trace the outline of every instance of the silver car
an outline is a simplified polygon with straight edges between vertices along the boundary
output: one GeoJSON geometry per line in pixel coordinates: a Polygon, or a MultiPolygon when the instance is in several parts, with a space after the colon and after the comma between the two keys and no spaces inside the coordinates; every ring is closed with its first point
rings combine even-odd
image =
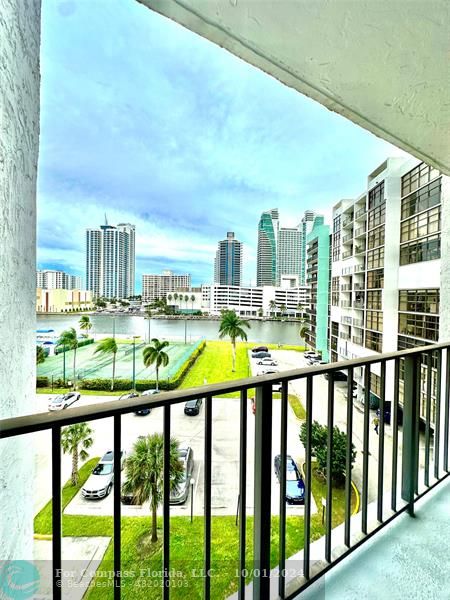
{"type": "MultiPolygon", "coordinates": [[[[100,461],[96,465],[91,474],[82,488],[82,496],[87,499],[100,499],[108,496],[112,488],[114,480],[114,451],[107,451],[100,461]]],[[[121,454],[121,468],[123,469],[124,462],[126,453],[122,449],[121,454]]]]}
{"type": "Polygon", "coordinates": [[[170,496],[170,504],[179,504],[184,503],[187,499],[189,492],[190,481],[193,471],[194,466],[193,451],[191,447],[186,445],[181,445],[179,448],[179,459],[183,466],[183,475],[182,479],[176,488],[171,491],[170,496]]]}
{"type": "Polygon", "coordinates": [[[70,392],[65,394],[54,397],[49,398],[48,403],[48,411],[54,411],[66,409],[69,406],[80,399],[80,393],[76,392],[70,392]]]}

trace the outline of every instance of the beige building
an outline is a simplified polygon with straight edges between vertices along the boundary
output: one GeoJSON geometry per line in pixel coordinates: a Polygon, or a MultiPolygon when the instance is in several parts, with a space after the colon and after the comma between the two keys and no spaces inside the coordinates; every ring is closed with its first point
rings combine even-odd
{"type": "Polygon", "coordinates": [[[37,288],[36,293],[36,311],[39,313],[45,313],[49,312],[53,313],[70,312],[80,310],[93,309],[92,296],[92,292],[84,290],[50,289],[37,288]]]}

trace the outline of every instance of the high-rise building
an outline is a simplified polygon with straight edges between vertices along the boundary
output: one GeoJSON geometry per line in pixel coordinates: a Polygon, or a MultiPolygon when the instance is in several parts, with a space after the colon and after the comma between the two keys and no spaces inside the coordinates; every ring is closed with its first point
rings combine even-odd
{"type": "MultiPolygon", "coordinates": [[[[367,191],[354,200],[342,200],[333,207],[331,308],[330,340],[331,360],[336,361],[434,343],[439,340],[440,320],[439,310],[441,269],[441,230],[442,176],[437,170],[414,158],[389,158],[368,176],[367,191]]],[[[380,365],[374,365],[371,371],[370,395],[371,405],[376,406],[381,393],[382,379],[380,365]]],[[[392,401],[394,374],[390,365],[386,371],[386,402],[392,401]]],[[[358,386],[358,396],[362,397],[364,383],[362,369],[356,369],[355,376],[358,386]]],[[[433,374],[432,388],[433,412],[436,392],[436,378],[433,374]]],[[[422,387],[421,418],[425,415],[424,387],[422,387]]],[[[402,381],[400,382],[400,401],[402,397],[402,381]]]]}
{"type": "MultiPolygon", "coordinates": [[[[142,277],[142,300],[145,302],[151,302],[157,299],[167,298],[168,294],[173,293],[178,293],[179,289],[184,292],[191,291],[191,275],[189,274],[178,275],[169,270],[165,270],[162,274],[144,274],[142,277]]],[[[167,301],[170,305],[170,300],[167,301]]]]}
{"type": "Polygon", "coordinates": [[[135,226],[127,223],[122,223],[115,226],[106,223],[98,228],[90,228],[86,230],[86,286],[88,290],[92,291],[94,296],[102,296],[108,298],[126,298],[134,295],[135,283],[135,226]]]}
{"type": "Polygon", "coordinates": [[[281,280],[286,277],[296,277],[300,283],[301,279],[301,261],[302,233],[300,227],[286,228],[288,227],[280,227],[278,232],[277,251],[277,285],[281,285],[281,280]]]}
{"type": "Polygon", "coordinates": [[[314,223],[315,215],[314,211],[310,210],[306,210],[302,219],[298,227],[301,232],[300,264],[300,284],[303,285],[306,283],[307,277],[307,236],[311,231],[313,227],[314,223]]]}
{"type": "Polygon", "coordinates": [[[227,239],[218,242],[218,248],[216,252],[214,276],[214,282],[223,285],[229,285],[240,286],[242,282],[242,276],[243,244],[236,239],[233,232],[227,232],[227,239]]]}
{"type": "Polygon", "coordinates": [[[275,286],[277,282],[277,244],[279,224],[279,214],[278,209],[272,209],[262,213],[258,227],[257,269],[257,286],[275,286]]]}
{"type": "Polygon", "coordinates": [[[323,360],[328,361],[328,328],[329,292],[330,246],[330,233],[329,226],[324,224],[324,216],[316,216],[313,222],[313,226],[306,239],[307,247],[307,283],[310,287],[310,302],[308,330],[305,339],[310,347],[321,353],[323,360]]]}
{"type": "Polygon", "coordinates": [[[53,270],[36,270],[36,288],[43,289],[57,289],[76,290],[80,290],[82,286],[81,277],[67,273],[63,271],[53,270]]]}

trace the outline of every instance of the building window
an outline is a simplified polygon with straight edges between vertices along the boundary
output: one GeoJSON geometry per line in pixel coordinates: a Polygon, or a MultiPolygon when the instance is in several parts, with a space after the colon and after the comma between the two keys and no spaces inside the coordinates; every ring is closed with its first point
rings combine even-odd
{"type": "Polygon", "coordinates": [[[373,209],[369,211],[368,216],[368,229],[372,229],[375,227],[385,223],[386,205],[385,200],[379,205],[373,209]]]}
{"type": "Polygon", "coordinates": [[[405,220],[401,224],[401,242],[410,241],[422,237],[436,233],[440,230],[440,225],[441,211],[440,206],[405,220]]]}
{"type": "Polygon", "coordinates": [[[441,203],[441,180],[439,179],[402,199],[402,207],[401,218],[405,219],[418,213],[431,208],[441,203]]]}
{"type": "Polygon", "coordinates": [[[379,397],[381,397],[381,377],[375,374],[376,373],[371,373],[370,376],[370,391],[374,394],[379,397]]]}
{"type": "Polygon", "coordinates": [[[382,352],[382,334],[370,331],[366,331],[365,340],[365,347],[376,352],[382,352]]]}
{"type": "Polygon", "coordinates": [[[368,233],[368,249],[372,249],[379,246],[384,246],[385,236],[384,226],[381,226],[375,229],[374,229],[368,233]]]}
{"type": "Polygon", "coordinates": [[[339,324],[335,322],[331,322],[331,332],[332,336],[338,337],[339,329],[339,324]]]}
{"type": "Polygon", "coordinates": [[[367,273],[367,288],[370,289],[379,288],[383,288],[384,284],[384,272],[382,268],[377,270],[369,271],[367,273]]]}
{"type": "Polygon", "coordinates": [[[422,240],[410,242],[401,246],[400,249],[400,265],[410,264],[432,260],[439,259],[441,255],[441,240],[438,234],[422,240]]]}
{"type": "Polygon", "coordinates": [[[376,249],[372,250],[367,253],[367,268],[370,269],[382,267],[384,266],[384,246],[383,246],[376,249]]]}
{"type": "Polygon", "coordinates": [[[421,163],[416,167],[402,177],[402,197],[416,190],[439,176],[439,171],[428,165],[421,163]]]}
{"type": "Polygon", "coordinates": [[[399,311],[403,311],[419,313],[428,313],[439,314],[439,298],[440,294],[439,289],[425,289],[421,290],[399,290],[399,311]]]}
{"type": "Polygon", "coordinates": [[[380,311],[367,311],[366,318],[366,328],[378,331],[383,331],[383,313],[380,311]]]}
{"type": "Polygon", "coordinates": [[[384,200],[384,181],[370,190],[368,195],[369,201],[368,209],[370,210],[382,204],[384,200]]]}
{"type": "Polygon", "coordinates": [[[417,314],[399,313],[399,334],[420,338],[425,339],[423,340],[437,341],[439,336],[439,317],[426,315],[417,314]]]}
{"type": "Polygon", "coordinates": [[[368,291],[367,294],[367,309],[380,310],[382,310],[382,291],[380,290],[377,290],[373,291],[368,291]]]}

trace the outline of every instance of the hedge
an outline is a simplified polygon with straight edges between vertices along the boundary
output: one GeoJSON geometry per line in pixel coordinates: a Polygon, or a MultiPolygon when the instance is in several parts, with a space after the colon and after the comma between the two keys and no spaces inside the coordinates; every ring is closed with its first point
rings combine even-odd
{"type": "MultiPolygon", "coordinates": [[[[94,339],[92,338],[86,338],[88,339],[80,340],[78,342],[78,348],[79,348],[83,346],[89,345],[94,343],[94,339]]],[[[60,345],[55,348],[55,353],[56,355],[62,352],[67,352],[71,350],[72,350],[72,348],[68,346],[64,346],[60,345]]]]}
{"type": "Polygon", "coordinates": [[[49,378],[44,376],[38,376],[36,379],[36,386],[37,388],[42,387],[49,387],[49,378]]]}
{"type": "MultiPolygon", "coordinates": [[[[206,341],[202,341],[199,345],[189,357],[182,365],[172,379],[164,379],[160,380],[158,385],[159,389],[167,391],[176,389],[180,386],[184,378],[197,359],[203,351],[206,345],[206,341]]],[[[78,381],[78,389],[107,391],[111,390],[111,378],[97,378],[95,379],[84,379],[78,381]]],[[[114,390],[119,391],[128,391],[132,389],[133,383],[131,379],[121,379],[119,378],[114,380],[114,390]]],[[[136,390],[139,391],[155,388],[156,384],[156,380],[136,380],[136,390]]]]}

